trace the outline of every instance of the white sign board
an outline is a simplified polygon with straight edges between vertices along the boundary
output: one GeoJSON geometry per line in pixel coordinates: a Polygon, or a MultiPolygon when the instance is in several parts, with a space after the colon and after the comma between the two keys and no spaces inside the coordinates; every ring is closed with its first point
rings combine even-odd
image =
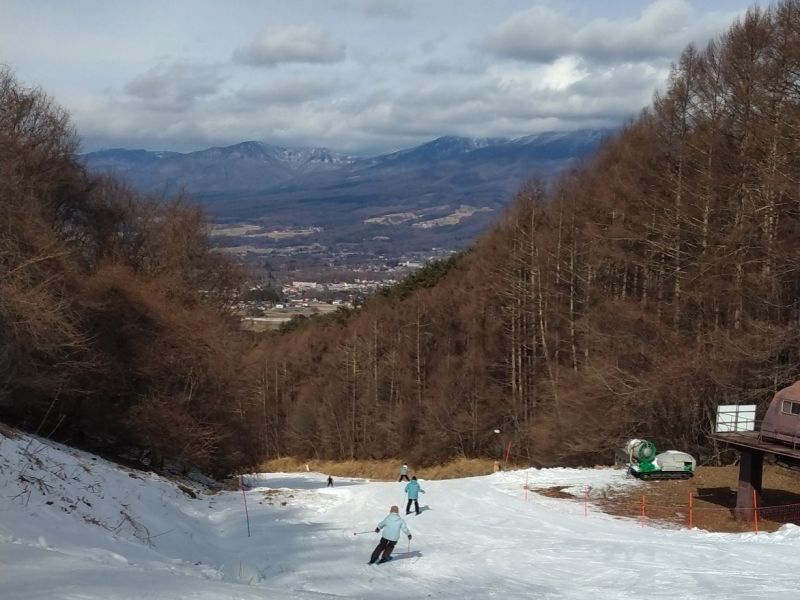
{"type": "Polygon", "coordinates": [[[756,405],[721,405],[717,407],[716,433],[734,432],[751,431],[755,431],[755,423],[756,405]]]}

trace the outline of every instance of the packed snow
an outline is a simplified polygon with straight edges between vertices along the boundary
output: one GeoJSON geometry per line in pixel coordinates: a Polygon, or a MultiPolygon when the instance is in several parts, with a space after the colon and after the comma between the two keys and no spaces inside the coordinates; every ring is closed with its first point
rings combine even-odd
{"type": "Polygon", "coordinates": [[[379,536],[372,531],[394,503],[405,509],[404,483],[334,478],[334,487],[326,487],[326,473],[265,473],[246,476],[246,491],[195,492],[157,476],[120,467],[93,456],[37,438],[0,435],[0,596],[5,600],[80,600],[324,598],[455,598],[642,599],[647,598],[796,600],[800,595],[800,579],[795,568],[800,550],[800,528],[787,524],[775,533],[718,534],[695,530],[642,527],[636,519],[614,518],[580,502],[584,487],[643,485],[615,469],[531,469],[456,480],[422,481],[421,514],[404,517],[414,537],[410,543],[402,536],[389,563],[372,566],[366,564],[379,536]],[[530,488],[563,487],[579,500],[551,498],[522,490],[527,477],[530,488]]]}

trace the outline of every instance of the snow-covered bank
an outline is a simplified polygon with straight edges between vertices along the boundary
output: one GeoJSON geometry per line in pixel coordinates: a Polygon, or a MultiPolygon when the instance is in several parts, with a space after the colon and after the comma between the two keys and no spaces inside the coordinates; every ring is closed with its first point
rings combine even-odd
{"type": "Polygon", "coordinates": [[[584,486],[632,485],[620,470],[608,469],[551,469],[508,472],[466,479],[422,482],[421,514],[406,517],[414,540],[400,542],[395,553],[407,557],[378,567],[365,564],[379,536],[354,532],[371,531],[393,503],[404,507],[403,484],[337,479],[333,488],[326,488],[324,474],[259,474],[248,477],[247,505],[250,519],[249,538],[242,492],[224,492],[192,498],[162,478],[121,468],[91,455],[26,436],[0,437],[0,591],[3,599],[42,599],[121,600],[149,598],[229,599],[346,597],[351,598],[486,598],[639,599],[643,598],[796,599],[800,593],[800,579],[793,570],[800,547],[800,528],[789,525],[772,534],[714,534],[698,531],[641,528],[635,520],[618,520],[593,509],[586,518],[582,503],[530,494],[526,503],[521,489],[527,475],[531,487],[563,486],[579,495],[584,486]]]}

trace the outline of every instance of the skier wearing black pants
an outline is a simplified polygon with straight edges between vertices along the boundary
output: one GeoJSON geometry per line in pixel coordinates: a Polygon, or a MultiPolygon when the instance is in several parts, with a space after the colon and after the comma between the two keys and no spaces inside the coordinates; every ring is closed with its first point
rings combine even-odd
{"type": "Polygon", "coordinates": [[[389,560],[392,552],[399,538],[401,530],[407,535],[410,541],[412,537],[409,530],[405,522],[399,515],[399,508],[396,506],[391,506],[389,515],[381,521],[375,529],[375,533],[380,533],[383,529],[383,534],[378,544],[375,548],[368,564],[383,563],[389,560]],[[377,559],[381,556],[380,560],[377,559]]]}
{"type": "Polygon", "coordinates": [[[411,481],[406,485],[405,490],[408,496],[408,500],[406,510],[406,515],[410,514],[411,505],[413,501],[415,507],[415,511],[418,516],[420,512],[418,501],[418,493],[425,493],[425,491],[421,489],[417,480],[416,476],[413,476],[411,481]]]}

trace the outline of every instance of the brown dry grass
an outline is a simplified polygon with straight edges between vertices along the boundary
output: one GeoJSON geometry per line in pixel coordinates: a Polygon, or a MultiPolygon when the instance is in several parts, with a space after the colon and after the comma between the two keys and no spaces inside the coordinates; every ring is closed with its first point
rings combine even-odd
{"type": "MultiPolygon", "coordinates": [[[[693,479],[685,480],[643,481],[643,485],[620,489],[593,490],[590,500],[609,514],[639,519],[642,508],[642,498],[644,494],[647,525],[688,527],[688,506],[691,493],[693,508],[693,527],[716,532],[741,532],[754,530],[754,522],[734,519],[731,510],[735,505],[738,480],[738,466],[726,466],[722,467],[698,467],[693,479]]],[[[777,466],[764,464],[760,518],[758,523],[760,531],[774,531],[787,522],[800,523],[800,473],[777,466]]]]}
{"type": "MultiPolygon", "coordinates": [[[[283,458],[266,461],[260,465],[259,470],[263,472],[305,472],[307,464],[310,471],[329,474],[335,477],[355,477],[383,481],[389,481],[396,480],[399,476],[399,469],[402,463],[395,460],[378,460],[334,461],[312,460],[304,461],[293,458],[283,458]]],[[[409,464],[409,477],[415,475],[423,479],[431,480],[459,478],[492,474],[494,461],[486,459],[469,459],[461,458],[439,466],[415,468],[409,464]]]]}

